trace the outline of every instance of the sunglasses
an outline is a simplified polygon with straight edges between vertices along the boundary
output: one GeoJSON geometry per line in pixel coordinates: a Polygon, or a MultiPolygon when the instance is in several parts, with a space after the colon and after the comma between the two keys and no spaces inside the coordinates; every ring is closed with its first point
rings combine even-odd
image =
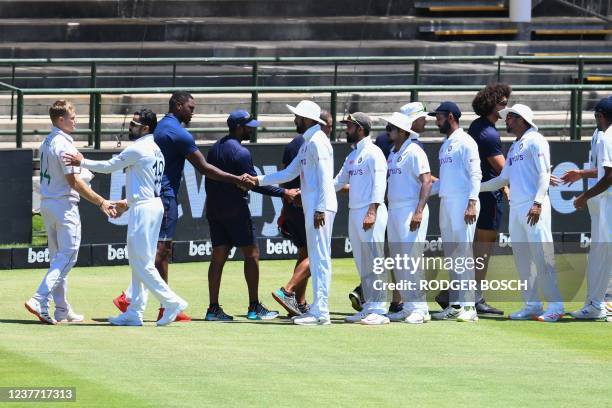
{"type": "Polygon", "coordinates": [[[497,101],[497,105],[503,106],[507,106],[508,104],[508,100],[503,100],[498,102],[497,101]]]}
{"type": "Polygon", "coordinates": [[[138,122],[131,120],[129,124],[130,127],[140,127],[144,126],[144,125],[138,122]]]}

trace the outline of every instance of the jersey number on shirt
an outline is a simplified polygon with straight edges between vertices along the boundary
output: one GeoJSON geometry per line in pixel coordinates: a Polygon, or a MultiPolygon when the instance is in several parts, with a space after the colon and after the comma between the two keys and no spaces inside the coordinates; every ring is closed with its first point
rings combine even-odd
{"type": "Polygon", "coordinates": [[[155,163],[152,167],[154,171],[156,190],[162,189],[161,188],[161,183],[164,170],[164,161],[159,161],[155,162],[155,163]]]}
{"type": "Polygon", "coordinates": [[[51,178],[47,171],[48,169],[48,159],[46,163],[45,163],[43,159],[44,159],[44,153],[41,153],[40,163],[41,167],[40,173],[41,181],[45,181],[43,180],[46,179],[48,184],[50,184],[50,180],[51,178]]]}

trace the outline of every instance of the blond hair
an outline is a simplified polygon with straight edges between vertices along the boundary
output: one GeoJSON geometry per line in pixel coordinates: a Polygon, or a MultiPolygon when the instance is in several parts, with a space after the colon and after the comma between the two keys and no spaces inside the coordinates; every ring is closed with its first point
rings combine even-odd
{"type": "Polygon", "coordinates": [[[67,114],[75,112],[75,109],[71,102],[64,100],[58,100],[53,103],[49,109],[49,115],[52,122],[54,123],[61,117],[65,117],[67,114]]]}

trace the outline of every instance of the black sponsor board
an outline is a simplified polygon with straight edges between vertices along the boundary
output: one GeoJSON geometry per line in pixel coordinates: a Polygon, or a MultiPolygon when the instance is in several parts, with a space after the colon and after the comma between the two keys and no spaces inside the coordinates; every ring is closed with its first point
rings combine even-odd
{"type": "Polygon", "coordinates": [[[127,249],[127,244],[123,243],[115,243],[111,244],[97,244],[91,245],[91,266],[103,266],[126,265],[129,263],[128,257],[130,252],[127,249]]]}
{"type": "MultiPolygon", "coordinates": [[[[48,268],[50,261],[50,255],[47,247],[29,247],[25,248],[12,248],[12,260],[11,264],[13,269],[42,268],[48,268]]],[[[87,266],[91,266],[91,249],[90,245],[82,245],[79,249],[76,266],[82,267],[87,266]]]]}
{"type": "Polygon", "coordinates": [[[32,169],[33,149],[1,149],[0,154],[0,189],[2,196],[0,203],[0,244],[23,243],[29,243],[32,239],[32,169]]]}
{"type": "Polygon", "coordinates": [[[2,248],[4,249],[0,249],[0,269],[11,269],[12,267],[12,249],[8,248],[2,248]]]}

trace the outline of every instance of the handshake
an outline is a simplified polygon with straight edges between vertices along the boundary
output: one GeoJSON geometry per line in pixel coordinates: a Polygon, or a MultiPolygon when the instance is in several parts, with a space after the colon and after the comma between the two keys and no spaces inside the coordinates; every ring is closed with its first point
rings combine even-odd
{"type": "Polygon", "coordinates": [[[129,207],[128,208],[127,200],[123,200],[113,201],[107,200],[103,200],[101,204],[99,205],[99,209],[108,217],[112,218],[116,218],[120,217],[123,213],[127,211],[129,207]]]}
{"type": "MultiPolygon", "coordinates": [[[[245,191],[247,191],[259,185],[259,181],[258,178],[246,173],[239,177],[239,181],[236,185],[245,191]]],[[[299,207],[301,206],[301,196],[300,189],[285,189],[283,197],[286,201],[295,205],[299,207]]]]}

